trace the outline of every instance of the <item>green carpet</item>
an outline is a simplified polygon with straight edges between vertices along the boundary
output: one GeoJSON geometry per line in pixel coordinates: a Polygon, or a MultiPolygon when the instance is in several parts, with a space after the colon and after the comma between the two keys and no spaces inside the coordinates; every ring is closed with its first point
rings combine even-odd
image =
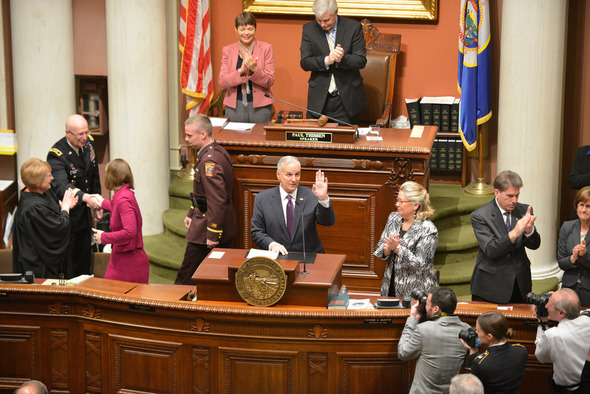
{"type": "MultiPolygon", "coordinates": [[[[439,232],[439,240],[434,262],[435,267],[440,273],[440,285],[448,287],[454,290],[459,300],[471,300],[469,284],[478,251],[477,242],[469,218],[471,212],[491,200],[493,196],[474,196],[466,194],[459,185],[437,184],[430,184],[430,198],[435,211],[434,222],[439,232]]],[[[150,283],[173,283],[182,262],[186,245],[185,236],[187,231],[182,222],[190,206],[190,195],[193,183],[181,180],[176,176],[176,171],[171,171],[169,188],[170,208],[164,212],[162,220],[166,229],[164,233],[144,237],[144,246],[150,261],[150,283]]],[[[557,278],[533,281],[533,291],[538,294],[557,288],[557,278]]]]}

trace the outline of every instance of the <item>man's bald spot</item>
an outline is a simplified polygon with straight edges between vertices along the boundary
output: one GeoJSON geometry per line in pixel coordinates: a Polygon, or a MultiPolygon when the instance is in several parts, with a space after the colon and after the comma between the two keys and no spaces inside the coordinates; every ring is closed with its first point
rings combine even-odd
{"type": "Polygon", "coordinates": [[[78,114],[73,114],[68,117],[66,123],[66,130],[74,131],[83,128],[88,128],[86,119],[82,116],[78,114]]]}

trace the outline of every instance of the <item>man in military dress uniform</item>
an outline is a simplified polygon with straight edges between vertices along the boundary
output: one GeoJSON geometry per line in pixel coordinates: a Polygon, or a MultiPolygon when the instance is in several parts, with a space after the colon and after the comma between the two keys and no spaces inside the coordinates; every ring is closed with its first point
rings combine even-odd
{"type": "MultiPolygon", "coordinates": [[[[93,219],[89,208],[100,210],[98,200],[91,194],[101,194],[99,171],[94,140],[89,134],[89,128],[86,119],[80,115],[75,114],[68,117],[66,124],[65,137],[59,140],[49,151],[46,161],[51,165],[53,178],[52,187],[56,192],[57,196],[63,196],[66,189],[73,188],[80,202],[70,211],[71,229],[65,258],[66,266],[64,274],[66,279],[83,274],[90,274],[91,258],[91,242],[93,219]]],[[[98,216],[103,212],[98,210],[98,216]]]]}
{"type": "Polygon", "coordinates": [[[185,139],[193,148],[198,150],[195,167],[193,190],[191,194],[192,205],[184,220],[184,224],[188,231],[186,237],[188,242],[183,261],[176,278],[175,284],[194,284],[191,279],[194,273],[211,248],[218,247],[227,248],[231,247],[233,238],[236,234],[236,221],[232,203],[233,181],[233,171],[231,158],[227,151],[212,138],[212,125],[207,116],[199,114],[191,117],[185,122],[185,139]]]}

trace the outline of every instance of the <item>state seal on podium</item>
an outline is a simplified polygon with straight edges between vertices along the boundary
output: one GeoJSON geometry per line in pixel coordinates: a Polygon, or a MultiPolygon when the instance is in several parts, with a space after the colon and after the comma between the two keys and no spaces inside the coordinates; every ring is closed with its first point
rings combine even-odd
{"type": "Polygon", "coordinates": [[[245,260],[236,273],[235,281],[236,289],[243,300],[249,304],[255,306],[271,306],[278,302],[283,296],[286,290],[287,282],[287,278],[284,270],[278,262],[272,259],[265,257],[255,257],[245,260]]]}

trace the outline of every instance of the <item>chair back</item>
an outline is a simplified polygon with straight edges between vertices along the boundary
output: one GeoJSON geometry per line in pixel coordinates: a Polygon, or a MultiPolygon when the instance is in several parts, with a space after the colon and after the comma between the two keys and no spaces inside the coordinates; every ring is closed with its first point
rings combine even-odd
{"type": "Polygon", "coordinates": [[[111,253],[95,252],[93,255],[93,273],[95,277],[100,278],[104,278],[105,273],[110,259],[111,253]]]}
{"type": "Polygon", "coordinates": [[[359,116],[359,123],[363,125],[372,124],[378,124],[382,127],[389,127],[391,119],[391,108],[393,101],[393,97],[395,82],[395,71],[401,40],[401,35],[381,33],[374,27],[368,19],[363,19],[361,22],[366,43],[367,61],[365,68],[360,71],[362,75],[369,105],[359,116]]]}
{"type": "Polygon", "coordinates": [[[12,257],[13,253],[12,249],[0,249],[0,272],[1,274],[8,273],[13,273],[12,257]]]}

